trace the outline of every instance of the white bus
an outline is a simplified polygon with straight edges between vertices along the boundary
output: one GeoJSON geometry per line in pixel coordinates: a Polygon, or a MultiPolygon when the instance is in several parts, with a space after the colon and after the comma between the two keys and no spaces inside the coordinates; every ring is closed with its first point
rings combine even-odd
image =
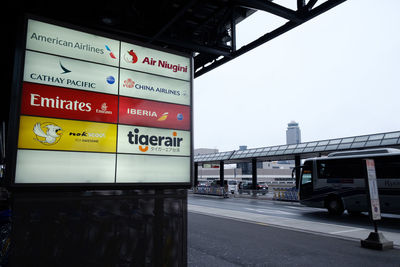
{"type": "Polygon", "coordinates": [[[350,214],[364,212],[369,210],[367,203],[365,182],[366,170],[365,159],[374,159],[375,165],[381,209],[381,213],[391,213],[400,214],[400,150],[396,149],[371,149],[369,150],[363,150],[331,153],[326,157],[307,159],[301,167],[301,174],[298,182],[300,203],[307,206],[323,208],[327,208],[329,212],[334,215],[341,215],[346,209],[350,214]]]}

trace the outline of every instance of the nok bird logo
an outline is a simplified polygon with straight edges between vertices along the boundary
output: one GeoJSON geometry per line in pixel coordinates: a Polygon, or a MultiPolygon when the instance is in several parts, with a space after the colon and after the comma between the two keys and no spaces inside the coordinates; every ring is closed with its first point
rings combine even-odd
{"type": "Polygon", "coordinates": [[[36,123],[33,129],[34,134],[35,136],[34,140],[35,140],[45,145],[53,145],[57,143],[61,139],[62,133],[62,128],[55,124],[50,122],[46,122],[44,123],[36,123]]]}

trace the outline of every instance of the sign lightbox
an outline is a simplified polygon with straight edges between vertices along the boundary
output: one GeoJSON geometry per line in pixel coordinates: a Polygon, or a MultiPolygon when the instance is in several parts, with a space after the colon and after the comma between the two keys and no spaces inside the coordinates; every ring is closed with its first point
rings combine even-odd
{"type": "Polygon", "coordinates": [[[26,38],[22,78],[15,87],[15,94],[20,102],[11,104],[20,109],[15,115],[19,129],[13,133],[15,162],[15,168],[9,178],[14,186],[62,185],[121,186],[144,186],[159,185],[190,186],[192,163],[192,80],[192,57],[146,47],[122,38],[109,38],[104,34],[93,34],[89,31],[83,31],[36,19],[26,19],[26,38]]]}

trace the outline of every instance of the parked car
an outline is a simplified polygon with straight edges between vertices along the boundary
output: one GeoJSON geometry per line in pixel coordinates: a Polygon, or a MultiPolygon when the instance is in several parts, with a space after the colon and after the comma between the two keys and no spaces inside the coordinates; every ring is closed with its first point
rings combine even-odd
{"type": "Polygon", "coordinates": [[[268,191],[268,184],[265,182],[259,182],[257,185],[257,190],[264,190],[268,191]]]}
{"type": "MultiPolygon", "coordinates": [[[[251,190],[253,190],[252,182],[243,182],[241,186],[239,188],[239,193],[241,194],[244,192],[250,194],[251,190]]],[[[260,193],[264,195],[268,192],[268,185],[264,182],[259,182],[261,183],[257,183],[256,187],[257,193],[260,193]]]]}
{"type": "Polygon", "coordinates": [[[229,180],[228,183],[228,191],[232,194],[234,194],[237,190],[237,185],[238,185],[237,181],[233,180],[229,180]]]}

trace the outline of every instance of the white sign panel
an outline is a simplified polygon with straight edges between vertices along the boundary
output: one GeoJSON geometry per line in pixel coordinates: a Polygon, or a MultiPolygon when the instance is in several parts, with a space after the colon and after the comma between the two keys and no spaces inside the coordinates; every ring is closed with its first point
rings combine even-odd
{"type": "Polygon", "coordinates": [[[96,153],[74,152],[51,151],[31,150],[18,150],[17,159],[17,164],[15,182],[20,183],[114,183],[115,171],[115,161],[116,155],[108,153],[96,153]]]}
{"type": "Polygon", "coordinates": [[[121,42],[121,62],[120,66],[124,68],[146,72],[185,80],[190,81],[191,76],[190,63],[190,59],[186,57],[176,55],[132,44],[121,42]]]}
{"type": "Polygon", "coordinates": [[[121,69],[120,72],[120,94],[126,96],[159,101],[172,103],[186,105],[190,105],[190,82],[153,75],[140,72],[121,69]]]}
{"type": "Polygon", "coordinates": [[[52,184],[127,184],[182,183],[186,186],[190,184],[191,172],[192,133],[191,84],[192,79],[191,58],[140,46],[32,19],[27,20],[26,44],[23,73],[23,81],[16,82],[15,87],[21,98],[13,104],[12,110],[17,110],[17,102],[19,111],[13,114],[20,127],[14,127],[17,138],[15,145],[16,152],[15,177],[8,177],[15,185],[52,184]]]}
{"type": "Polygon", "coordinates": [[[371,205],[372,217],[373,220],[380,220],[381,218],[380,206],[377,182],[374,160],[367,159],[369,160],[366,160],[367,169],[368,187],[371,205]]]}
{"type": "Polygon", "coordinates": [[[175,157],[153,156],[118,154],[117,159],[117,172],[116,183],[169,183],[173,182],[180,183],[190,183],[190,157],[175,157]]]}
{"type": "Polygon", "coordinates": [[[118,128],[118,136],[117,153],[133,153],[141,155],[161,155],[184,156],[190,156],[191,147],[190,144],[190,131],[182,131],[167,129],[162,129],[146,127],[119,125],[118,128]]]}
{"type": "Polygon", "coordinates": [[[28,23],[26,48],[32,50],[75,58],[115,66],[119,66],[119,41],[66,28],[33,20],[29,20],[28,23]]]}
{"type": "Polygon", "coordinates": [[[24,76],[24,81],[43,84],[51,85],[59,87],[79,89],[110,94],[118,94],[118,68],[75,60],[67,58],[29,51],[26,50],[24,76]]]}

